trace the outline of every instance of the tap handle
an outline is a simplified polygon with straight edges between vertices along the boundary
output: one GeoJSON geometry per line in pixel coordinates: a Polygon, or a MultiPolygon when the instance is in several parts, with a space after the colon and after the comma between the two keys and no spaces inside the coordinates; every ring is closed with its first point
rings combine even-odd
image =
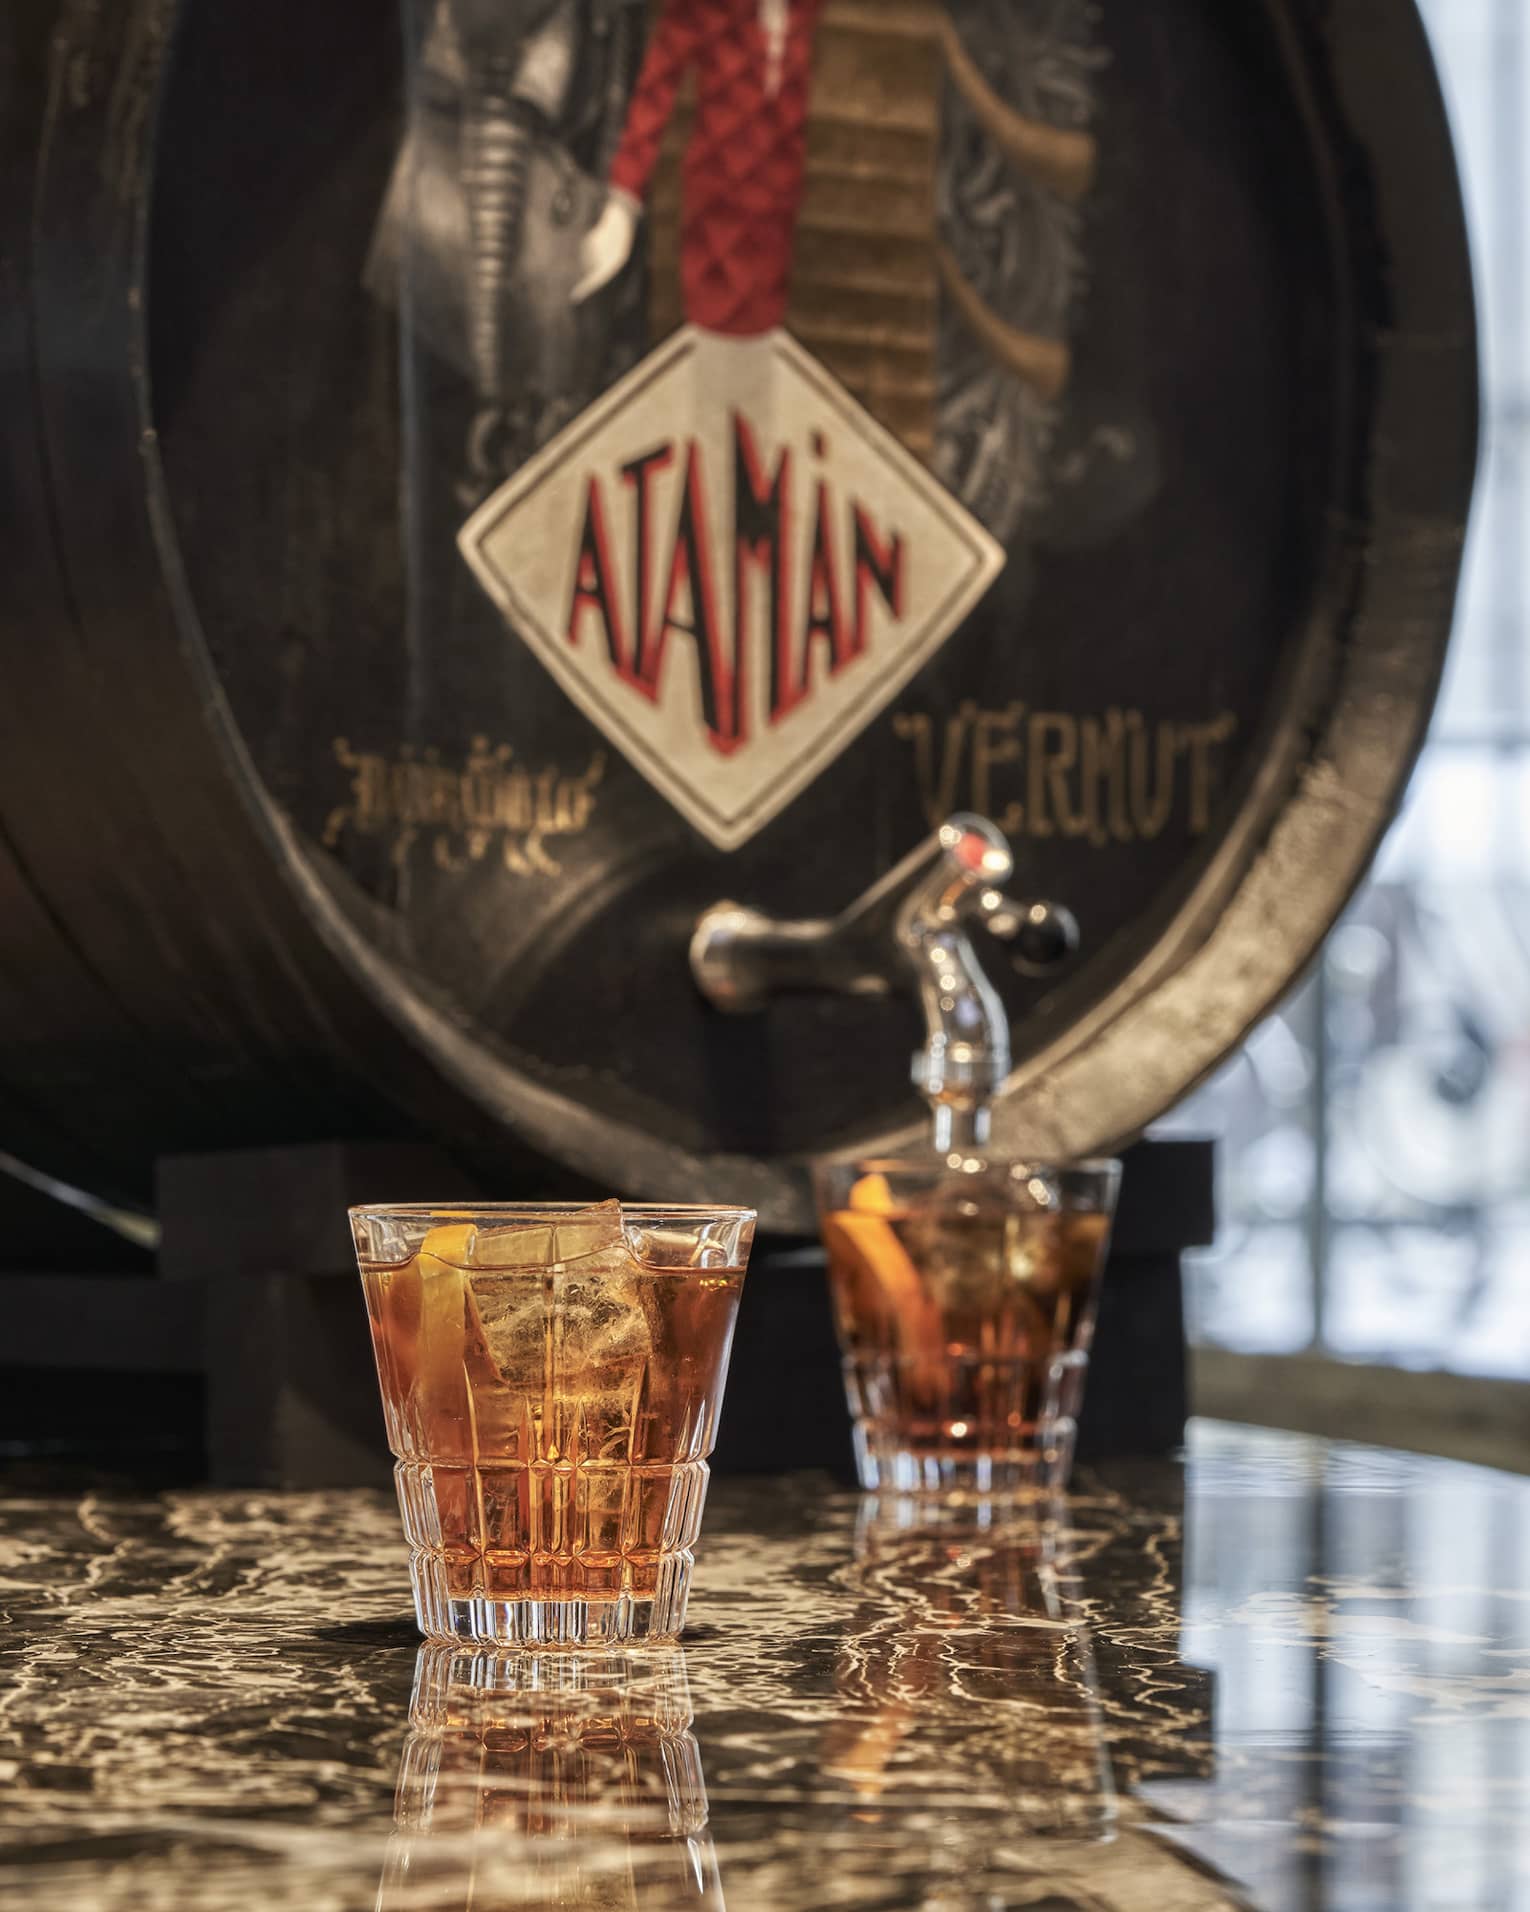
{"type": "Polygon", "coordinates": [[[733,1014],[762,1011],[774,994],[788,993],[889,994],[906,983],[905,965],[898,960],[904,919],[913,898],[926,897],[931,908],[955,883],[966,890],[977,886],[979,865],[1004,839],[979,819],[954,818],[917,847],[836,917],[792,920],[770,916],[747,905],[725,900],[710,907],[699,919],[690,944],[690,963],[697,986],[713,1006],[733,1014]]]}
{"type": "Polygon", "coordinates": [[[992,823],[972,814],[951,818],[837,917],[800,920],[774,918],[734,902],[719,903],[702,915],[689,952],[694,979],[713,1006],[735,1013],[759,1011],[775,993],[802,991],[885,995],[902,988],[918,991],[927,1037],[913,1064],[913,1080],[932,1106],[938,1140],[983,1140],[990,1104],[1010,1071],[1008,1016],[974,949],[968,933],[974,921],[1006,922],[1017,910],[1002,889],[1014,873],[1008,841],[992,823]]]}

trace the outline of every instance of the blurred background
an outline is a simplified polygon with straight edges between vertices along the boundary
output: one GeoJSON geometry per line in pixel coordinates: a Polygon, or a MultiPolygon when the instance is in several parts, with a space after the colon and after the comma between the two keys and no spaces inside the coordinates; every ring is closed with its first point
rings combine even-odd
{"type": "MultiPolygon", "coordinates": [[[[1214,1137],[1219,1142],[1218,1233],[1215,1248],[1190,1257],[1186,1315],[1192,1345],[1193,1406],[1206,1413],[1530,1466],[1530,649],[1526,642],[1526,401],[1530,395],[1530,253],[1522,209],[1530,198],[1530,9],[1523,0],[1419,0],[1436,51],[1462,169],[1478,284],[1483,380],[1482,469],[1444,692],[1429,742],[1402,812],[1369,880],[1330,938],[1316,967],[1235,1059],[1154,1132],[1172,1138],[1214,1137]]],[[[94,1339],[91,1361],[131,1379],[134,1361],[160,1375],[151,1401],[172,1431],[199,1414],[202,1367],[218,1361],[248,1372],[293,1372],[305,1361],[327,1387],[329,1371],[315,1352],[319,1318],[273,1293],[257,1334],[233,1305],[256,1307],[248,1284],[220,1296],[208,1316],[197,1288],[176,1278],[201,1272],[197,1240],[161,1260],[170,1283],[150,1283],[158,1231],[146,1214],[84,1215],[54,1203],[71,1195],[0,1152],[0,1195],[8,1196],[17,1217],[6,1224],[21,1274],[14,1278],[10,1354],[0,1354],[0,1452],[79,1434],[81,1412],[94,1413],[105,1438],[120,1443],[123,1414],[117,1397],[94,1380],[76,1396],[59,1388],[56,1369],[87,1294],[94,1339]],[[79,1272],[80,1284],[66,1295],[51,1277],[58,1269],[79,1272]],[[142,1276],[141,1291],[117,1279],[142,1276]]],[[[289,1094],[285,1078],[266,1081],[265,1042],[284,1067],[311,1060],[286,1029],[268,1033],[260,989],[250,992],[249,1028],[238,991],[230,991],[239,1062],[250,1048],[249,1078],[265,1091],[279,1086],[282,1121],[295,1111],[293,1143],[317,1142],[346,1127],[337,1110],[369,1096],[350,1079],[340,1095],[325,1075],[326,1043],[313,1041],[317,1092],[289,1094]]],[[[307,765],[322,790],[335,762],[357,764],[346,745],[336,758],[322,710],[311,718],[296,678],[278,687],[279,723],[264,712],[282,773],[307,765]],[[294,710],[304,713],[290,735],[282,727],[294,710]]],[[[312,638],[336,615],[326,582],[332,555],[323,540],[302,539],[303,589],[289,588],[292,626],[312,638]]],[[[319,1301],[319,1289],[301,1305],[335,1310],[334,1334],[358,1343],[357,1425],[376,1448],[376,1408],[351,1282],[319,1301]]],[[[355,188],[337,165],[317,169],[337,208],[354,192],[369,207],[388,167],[396,128],[384,115],[369,137],[355,188]]],[[[1175,1362],[1157,1365],[1132,1342],[1132,1365],[1139,1377],[1148,1374],[1178,1409],[1178,1311],[1147,1291],[1130,1336],[1154,1328],[1173,1344],[1175,1362]]],[[[352,265],[336,265],[374,343],[371,396],[395,379],[397,344],[393,314],[377,310],[352,265]]],[[[253,948],[280,950],[289,916],[272,913],[272,896],[296,920],[298,907],[272,871],[272,892],[248,904],[253,948]]],[[[222,948],[195,908],[172,918],[196,964],[206,961],[211,994],[224,978],[222,948]]],[[[338,1228],[343,1164],[313,1168],[303,1216],[328,1216],[338,1228]]],[[[351,1017],[361,1015],[354,977],[320,969],[311,994],[327,1011],[326,987],[350,1041],[351,1017]]],[[[468,977],[475,1015],[504,986],[502,952],[489,937],[491,968],[468,977]]],[[[175,988],[162,997],[150,962],[149,1025],[177,1027],[183,1006],[175,988]]],[[[206,1104],[225,1111],[221,1022],[202,1061],[211,1085],[206,1104]]],[[[367,913],[376,899],[359,892],[347,901],[368,937],[383,941],[400,929],[385,913],[375,923],[367,913]]],[[[181,1096],[168,1096],[182,1124],[172,1156],[195,1144],[212,1155],[231,1144],[187,1127],[181,1096]]],[[[357,574],[377,583],[371,613],[389,605],[391,575],[360,548],[357,574]]],[[[421,836],[413,883],[429,849],[445,869],[458,853],[444,832],[432,843],[410,821],[406,837],[421,836]]],[[[384,525],[392,498],[393,464],[362,447],[353,460],[387,477],[376,522],[384,525]]],[[[264,1429],[281,1420],[280,1388],[249,1404],[246,1424],[264,1429]]],[[[349,1256],[346,1243],[293,1274],[332,1279],[349,1256]]],[[[1161,1200],[1185,1232],[1177,1242],[1204,1237],[1173,1187],[1161,1200]]],[[[421,1053],[401,1052],[410,1074],[395,1099],[410,1103],[414,1080],[434,1081],[421,1053]]],[[[259,647],[240,643],[241,621],[220,599],[230,656],[256,655],[259,647]]],[[[260,1211],[264,1170],[254,1155],[240,1213],[260,1211]]],[[[285,1246],[241,1252],[263,1274],[287,1266],[285,1246]]],[[[194,992],[182,1034],[201,1057],[203,1005],[194,992]]],[[[289,365],[285,389],[300,410],[319,403],[299,372],[289,365]]],[[[382,82],[365,72],[355,77],[364,112],[375,115],[382,82]]],[[[320,51],[309,62],[316,97],[329,98],[333,76],[320,51]]],[[[226,220],[223,197],[207,187],[209,228],[221,243],[226,220]]],[[[382,1186],[414,1176],[440,1187],[434,1172],[403,1166],[376,1178],[382,1186]]],[[[204,170],[195,163],[161,169],[169,180],[201,182],[204,170]]],[[[273,58],[267,89],[279,99],[288,84],[281,57],[273,58]]],[[[821,1284],[813,1277],[825,1360],[832,1362],[821,1284]]],[[[69,441],[88,469],[95,462],[92,432],[69,441]]],[[[184,418],[220,419],[218,405],[183,405],[184,418]]],[[[903,1093],[899,1053],[886,1049],[893,1093],[903,1093]]],[[[569,745],[571,763],[587,761],[588,738],[581,731],[569,745]]],[[[260,439],[267,458],[284,456],[279,431],[260,439]]],[[[98,820],[90,811],[91,785],[83,787],[86,841],[98,820]]],[[[357,1020],[354,1046],[359,1053],[377,1032],[357,1020]]],[[[233,467],[216,447],[205,469],[222,474],[233,467]]],[[[183,473],[201,474],[194,431],[183,473]]],[[[246,619],[254,593],[227,594],[246,619]]],[[[109,302],[78,301],[86,334],[91,313],[109,302]]],[[[842,1431],[831,1373],[824,1398],[842,1431]]],[[[119,1114],[112,1105],[97,1113],[109,1135],[119,1114]]],[[[330,132],[348,152],[345,112],[330,132]]],[[[108,1007],[113,1028],[128,1021],[113,998],[108,1007]]],[[[179,869],[143,850],[144,867],[179,869]]],[[[281,547],[281,512],[272,512],[273,546],[281,547]]],[[[205,104],[205,89],[184,88],[186,102],[205,104]]],[[[140,988],[135,962],[122,962],[127,981],[140,988]]],[[[132,474],[116,483],[135,482],[139,453],[132,437],[132,474]]],[[[366,854],[385,863],[383,835],[366,854]]],[[[189,1109],[201,1093],[200,1077],[183,1099],[189,1109]]],[[[210,827],[199,856],[223,839],[210,827]]],[[[296,771],[281,789],[288,798],[300,787],[296,771]]],[[[180,829],[180,796],[165,803],[180,829]]],[[[309,225],[288,220],[305,247],[309,225]]],[[[201,272],[186,268],[186,281],[201,291],[201,272]]],[[[70,468],[85,503],[96,495],[79,483],[79,470],[70,468]]],[[[458,495],[442,492],[455,523],[458,495]]],[[[191,130],[222,149],[197,119],[191,130]]],[[[228,501],[254,509],[237,487],[228,501]]],[[[336,819],[327,798],[314,815],[336,819]]],[[[201,503],[196,483],[177,491],[201,503]]],[[[290,507],[307,529],[307,505],[290,507]]],[[[389,617],[373,617],[389,642],[389,617]]],[[[837,908],[843,887],[824,891],[837,908]]],[[[138,830],[124,833],[136,857],[138,830]]],[[[258,867],[265,869],[269,846],[258,850],[258,867]]],[[[228,947],[239,951],[239,936],[228,931],[228,947]]],[[[799,1025],[819,1047],[813,1024],[799,1025]]],[[[54,392],[73,389],[55,375],[54,392]]],[[[89,898],[91,883],[82,876],[79,890],[89,898]]],[[[219,551],[210,536],[198,548],[219,551]]]]}
{"type": "Polygon", "coordinates": [[[1524,208],[1530,197],[1530,11],[1521,0],[1421,0],[1442,74],[1463,173],[1478,281],[1484,376],[1483,461],[1452,654],[1435,724],[1403,812],[1369,880],[1302,987],[1235,1060],[1162,1126],[1163,1132],[1220,1136],[1219,1243],[1193,1260],[1187,1302],[1201,1407],[1319,1427],[1369,1411],[1388,1439],[1445,1444],[1513,1465],[1530,1453],[1530,1397],[1521,1391],[1450,1385],[1448,1377],[1530,1381],[1530,646],[1526,646],[1530,428],[1530,262],[1524,208]],[[1293,1388],[1292,1357],[1302,1358],[1303,1387],[1293,1388]]]}

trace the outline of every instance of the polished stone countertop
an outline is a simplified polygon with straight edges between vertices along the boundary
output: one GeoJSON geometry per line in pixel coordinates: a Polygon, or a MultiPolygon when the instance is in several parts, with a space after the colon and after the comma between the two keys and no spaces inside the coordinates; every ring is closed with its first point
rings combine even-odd
{"type": "Polygon", "coordinates": [[[1060,1528],[860,1500],[809,1477],[714,1483],[685,1646],[649,1655],[536,1656],[502,1663],[416,1648],[395,1509],[370,1493],[46,1494],[0,1484],[0,1902],[11,1912],[66,1908],[475,1908],[558,1906],[787,1912],[830,1907],[1178,1912],[1235,1906],[1494,1912],[1530,1906],[1530,1481],[1445,1462],[1201,1422],[1183,1465],[1123,1464],[1085,1475],[1060,1528]]]}

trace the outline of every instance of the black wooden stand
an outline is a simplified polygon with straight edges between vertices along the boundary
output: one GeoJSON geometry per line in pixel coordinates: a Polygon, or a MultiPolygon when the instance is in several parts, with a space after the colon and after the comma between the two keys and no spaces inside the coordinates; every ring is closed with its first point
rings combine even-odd
{"type": "MultiPolygon", "coordinates": [[[[428,1146],[326,1144],[168,1159],[159,1166],[158,1205],[163,1233],[156,1273],[126,1265],[106,1274],[71,1268],[0,1273],[0,1317],[9,1325],[0,1358],[9,1406],[0,1408],[0,1446],[78,1453],[111,1471],[140,1472],[171,1459],[220,1483],[304,1487],[384,1483],[389,1476],[372,1357],[344,1212],[350,1203],[384,1200],[470,1200],[479,1194],[448,1159],[428,1146]]],[[[1084,1455],[1167,1452],[1179,1443],[1187,1410],[1180,1252],[1212,1239],[1212,1147],[1208,1143],[1148,1143],[1130,1151],[1079,1441],[1084,1455]]],[[[851,1454],[820,1251],[767,1240],[758,1244],[741,1314],[716,1465],[723,1473],[825,1468],[848,1479],[851,1454]]]]}

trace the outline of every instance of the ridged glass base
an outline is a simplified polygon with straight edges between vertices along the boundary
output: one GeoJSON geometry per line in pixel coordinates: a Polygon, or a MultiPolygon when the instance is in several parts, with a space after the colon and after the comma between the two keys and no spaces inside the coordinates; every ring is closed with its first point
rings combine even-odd
{"type": "Polygon", "coordinates": [[[1071,1473],[1088,1356],[1075,1349],[1042,1365],[1025,1359],[985,1361],[966,1356],[943,1359],[932,1378],[907,1357],[882,1354],[846,1356],[843,1368],[861,1486],[869,1491],[950,1496],[983,1500],[1028,1499],[1062,1493],[1071,1473]]]}
{"type": "Polygon", "coordinates": [[[861,1421],[853,1428],[859,1483],[868,1491],[910,1495],[927,1494],[983,1500],[1050,1498],[1065,1491],[1071,1473],[1076,1435],[1076,1422],[1060,1418],[1038,1433],[1035,1446],[998,1453],[918,1449],[901,1446],[884,1431],[861,1421]]]}
{"type": "Polygon", "coordinates": [[[665,1556],[658,1564],[652,1594],[619,1593],[608,1597],[453,1597],[446,1589],[446,1564],[440,1555],[417,1551],[410,1559],[415,1608],[420,1631],[426,1638],[497,1647],[565,1647],[673,1642],[683,1630],[694,1561],[688,1550],[665,1556]]]}
{"type": "Polygon", "coordinates": [[[429,1639],[497,1647],[559,1647],[673,1641],[683,1628],[708,1479],[706,1462],[631,1464],[599,1462],[565,1466],[490,1461],[476,1466],[442,1460],[398,1463],[395,1473],[405,1535],[411,1546],[411,1575],[419,1629],[429,1639]]]}

